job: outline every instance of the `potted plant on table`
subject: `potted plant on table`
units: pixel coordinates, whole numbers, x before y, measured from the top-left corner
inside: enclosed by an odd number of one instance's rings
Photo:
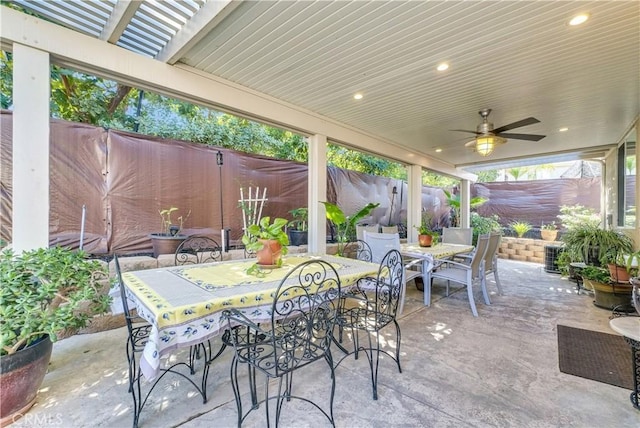
[[[242,241],[248,251],[255,251],[257,259],[257,265],[264,267],[280,267],[282,264],[282,256],[288,253],[289,238],[284,229],[289,220],[282,218],[275,218],[271,223],[271,218],[267,216],[260,219],[259,224],[252,224],[246,229],[246,233],[242,236]]]
[[[289,211],[293,218],[288,224],[288,229],[290,244],[294,246],[307,245],[308,239],[308,209],[305,207],[301,207]]]
[[[175,223],[173,220],[172,215],[175,211],[179,211],[177,207],[171,207],[167,209],[162,209],[158,211],[161,217],[161,232],[157,233],[152,233],[149,235],[152,241],[154,257],[157,257],[161,254],[173,254],[181,243],[186,239],[186,236],[180,234],[184,224],[192,213],[189,211],[186,216],[178,216]]]
[[[106,313],[109,308],[109,283],[106,266],[95,260],[88,260],[84,252],[54,247],[27,251],[17,255],[10,248],[0,252],[0,332],[1,336],[0,405],[1,426],[17,418],[29,409],[35,400],[36,394],[44,378],[51,354],[52,344],[62,333],[68,334],[86,326],[93,315]]]
[[[430,224],[430,217],[425,214],[422,215],[421,224],[413,227],[418,231],[418,242],[421,247],[430,247],[433,245],[437,244],[439,235],[438,233],[432,230]]]

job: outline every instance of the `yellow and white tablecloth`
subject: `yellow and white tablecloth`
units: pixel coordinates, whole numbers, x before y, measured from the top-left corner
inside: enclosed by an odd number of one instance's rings
[[[421,247],[416,243],[405,243],[401,245],[401,255],[422,259],[422,273],[424,288],[424,304],[430,307],[431,295],[431,289],[430,285],[431,277],[431,272],[434,268],[436,259],[441,259],[453,256],[457,254],[463,254],[473,251],[474,246],[468,245],[444,243],[440,243],[429,247]]]
[[[334,256],[295,255],[284,257],[282,268],[261,270],[260,275],[248,274],[247,270],[256,263],[254,259],[126,272],[122,276],[128,298],[137,309],[139,315],[153,325],[140,362],[141,369],[146,378],[153,379],[158,372],[161,357],[174,349],[198,344],[218,334],[224,328],[220,320],[223,309],[238,308],[249,318],[257,322],[270,322],[273,296],[286,274],[299,264],[314,259],[323,260],[330,263],[337,270],[343,289],[349,288],[361,277],[377,275],[378,264]]]

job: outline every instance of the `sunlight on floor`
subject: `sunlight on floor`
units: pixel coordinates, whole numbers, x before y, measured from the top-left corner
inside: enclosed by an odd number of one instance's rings
[[[439,322],[434,325],[436,326],[428,327],[428,328],[431,332],[432,337],[437,341],[444,339],[444,338],[452,333],[452,329],[447,327],[446,323]]]

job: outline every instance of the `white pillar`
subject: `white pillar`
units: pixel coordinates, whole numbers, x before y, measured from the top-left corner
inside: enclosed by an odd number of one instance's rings
[[[14,67],[13,72],[13,156],[12,163],[13,167],[12,178],[13,193],[12,198],[12,245],[17,252],[49,246],[49,132],[50,72],[49,55],[45,52],[14,43],[13,50]]]
[[[319,203],[319,201],[327,201],[327,138],[323,135],[314,135],[308,138],[308,152],[309,156],[308,163],[308,213],[309,217],[308,250],[311,253],[322,254],[326,253],[326,213],[324,205]]]
[[[407,212],[407,238],[408,242],[417,242],[418,238],[418,233],[414,226],[418,226],[421,224],[422,206],[422,167],[419,165],[407,165],[408,187]]]
[[[460,221],[459,226],[463,228],[470,228],[470,201],[471,197],[470,186],[470,180],[462,179],[460,183]]]

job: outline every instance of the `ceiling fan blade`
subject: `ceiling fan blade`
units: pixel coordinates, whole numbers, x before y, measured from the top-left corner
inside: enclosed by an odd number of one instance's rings
[[[500,133],[499,136],[504,138],[511,139],[515,139],[533,141],[538,141],[546,137],[546,136],[542,135],[528,134],[524,134],[504,133]]]
[[[541,122],[539,120],[533,117],[529,117],[500,127],[493,130],[493,132],[497,134],[502,132],[505,131],[525,126]]]
[[[455,129],[454,129],[449,131],[454,131],[463,132],[472,133],[478,135],[482,134],[476,131],[469,130]]]

